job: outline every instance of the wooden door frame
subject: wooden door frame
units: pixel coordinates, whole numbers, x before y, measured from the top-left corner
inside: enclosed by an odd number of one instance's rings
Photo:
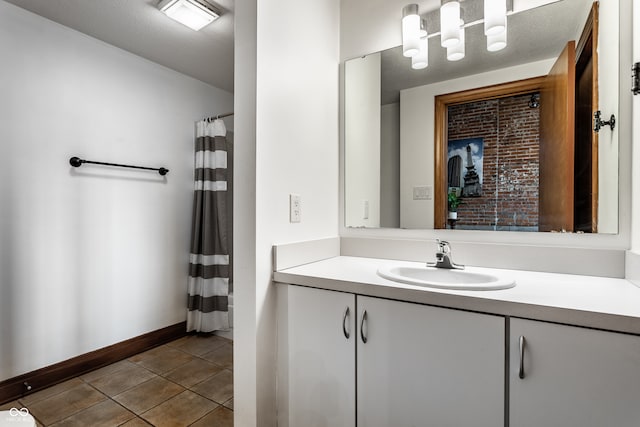
[[[435,161],[434,168],[434,229],[446,229],[447,213],[447,154],[448,132],[448,106],[520,95],[540,91],[545,75],[531,78],[441,95],[435,96],[434,143],[434,157]]]

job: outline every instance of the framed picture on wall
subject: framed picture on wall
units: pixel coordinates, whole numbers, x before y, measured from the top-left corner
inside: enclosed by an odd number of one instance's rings
[[[462,189],[461,192],[463,197],[476,197],[481,196],[482,192],[483,162],[483,151],[484,143],[483,138],[472,138],[468,139],[449,140],[447,148],[448,154],[448,187],[457,187]]]

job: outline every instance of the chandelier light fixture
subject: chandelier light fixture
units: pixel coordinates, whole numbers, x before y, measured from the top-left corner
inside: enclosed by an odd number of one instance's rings
[[[504,30],[502,32],[495,35],[487,35],[486,40],[487,38],[487,50],[491,52],[495,52],[504,49],[507,45],[507,25],[505,20]]]
[[[448,61],[459,61],[465,57],[465,23],[462,19],[461,4],[459,0],[441,0],[440,7],[434,14],[439,12],[440,32],[429,35],[426,26],[426,20],[420,17],[418,4],[408,4],[402,10],[402,32],[403,56],[411,58],[411,68],[416,69],[424,69],[429,65],[428,53],[428,39],[435,36],[440,35],[440,45],[446,49],[446,56]],[[477,0],[483,1],[484,9],[484,18],[473,21],[466,26],[472,26],[483,23],[488,52],[494,52],[504,49],[507,45],[507,5],[506,0]]]
[[[418,4],[409,4],[402,9],[402,32],[403,54],[406,57],[412,57],[419,53],[420,35],[420,17],[418,11]]]
[[[460,19],[460,3],[457,1],[452,1],[442,0],[440,11],[441,39],[441,46],[445,48],[452,47],[460,43],[460,27],[459,23]]]
[[[450,61],[459,61],[465,57],[465,34],[464,21],[460,20],[459,28],[460,40],[458,44],[448,47],[447,48],[447,59]]]
[[[421,19],[420,29],[419,52],[411,58],[411,65],[413,69],[425,69],[428,65],[428,34],[426,30],[426,21],[423,19]]]
[[[484,0],[484,32],[486,36],[494,36],[506,31],[506,0]]]

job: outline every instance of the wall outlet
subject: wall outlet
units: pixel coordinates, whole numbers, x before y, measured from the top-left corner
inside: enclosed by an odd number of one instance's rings
[[[430,200],[432,199],[433,187],[431,186],[414,186],[413,189],[413,200]]]
[[[297,223],[301,222],[301,199],[300,195],[294,194],[290,194],[290,223]]]

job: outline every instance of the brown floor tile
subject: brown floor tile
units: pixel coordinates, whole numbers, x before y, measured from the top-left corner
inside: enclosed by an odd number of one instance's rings
[[[119,425],[135,417],[134,414],[111,400],[107,400],[99,403],[77,413],[59,422],[52,425],[52,427],[84,427],[88,426],[95,427],[109,427]]]
[[[165,374],[164,377],[181,385],[188,388],[198,383],[203,381],[224,369],[220,366],[199,358],[193,358],[195,359]]]
[[[225,402],[224,405],[225,407],[232,410],[234,409],[234,399],[232,398]]]
[[[68,390],[35,403],[29,406],[30,413],[46,426],[62,420],[76,413],[107,399],[104,395],[85,383],[82,384]]]
[[[74,378],[69,380],[34,393],[20,398],[19,401],[23,406],[27,407],[32,404],[73,388],[84,383],[79,378]]]
[[[162,346],[152,350],[130,358],[129,360],[154,372],[159,374],[163,374],[187,363],[195,358],[191,355],[168,346]]]
[[[106,366],[90,372],[79,377],[86,382],[94,381],[102,377],[113,374],[125,368],[130,367],[131,364],[132,363],[126,360],[122,360]]]
[[[203,355],[202,354],[202,358],[228,369],[233,369],[233,345],[226,343],[214,350]]]
[[[9,410],[12,408],[22,409],[21,408],[25,405],[22,405],[19,401],[15,400],[16,401],[9,402],[3,405],[0,405],[0,411],[4,411]]]
[[[170,347],[169,344],[165,344],[135,355],[128,358],[127,360],[131,362],[137,363],[140,361],[145,360],[161,355],[166,348]]]
[[[167,400],[184,391],[184,388],[172,382],[160,377],[157,377],[138,385],[112,398],[133,412],[139,415]]]
[[[234,415],[233,411],[223,407],[219,407],[217,408],[195,423],[190,426],[192,427],[233,427]]]
[[[231,371],[225,369],[219,373],[204,381],[192,387],[191,390],[209,399],[221,404],[233,397],[233,375]]]
[[[131,363],[130,366],[126,366],[111,375],[103,376],[95,380],[88,382],[94,387],[109,396],[114,396],[123,392],[156,376],[155,374],[146,369],[135,364]]]
[[[206,336],[190,335],[167,344],[176,348],[196,356],[200,356],[212,351],[226,343],[230,343],[231,341],[224,338],[213,335]]]
[[[120,427],[148,427],[151,425],[148,423],[140,418],[135,418],[121,425]]]
[[[187,390],[182,393],[148,411],[141,416],[156,427],[177,427],[188,426],[219,406],[217,404],[209,400],[190,391]]]

